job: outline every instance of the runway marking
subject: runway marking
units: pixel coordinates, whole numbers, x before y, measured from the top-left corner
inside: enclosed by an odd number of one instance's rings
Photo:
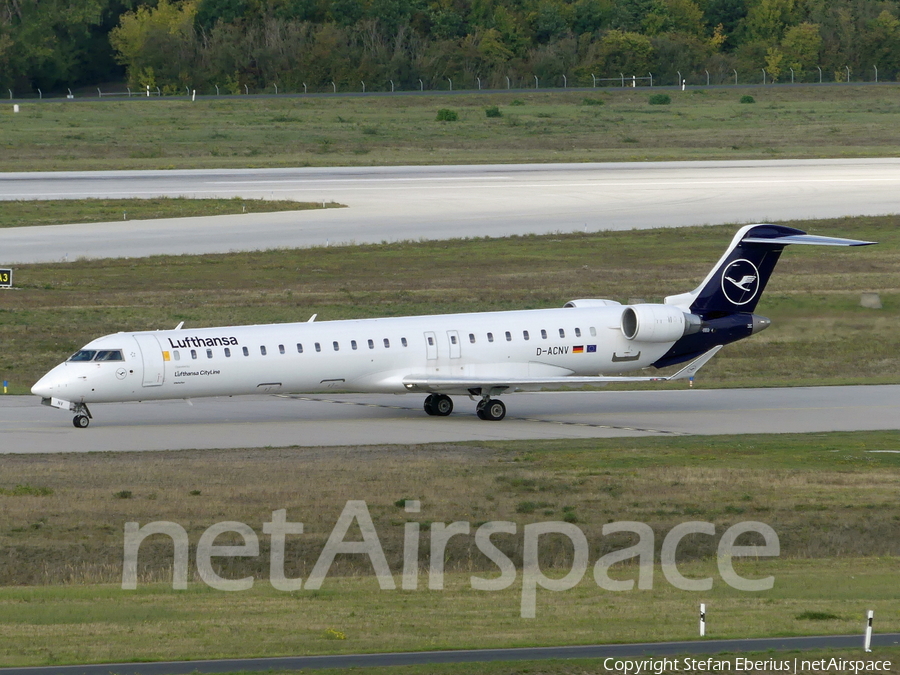
[[[645,433],[650,433],[687,436],[692,434],[678,431],[610,425],[606,425],[594,423],[578,422],[534,418],[514,417],[510,419],[516,419],[526,421],[569,426],[585,427],[588,428],[631,431]]]
[[[578,422],[527,417],[519,417],[509,416],[507,419],[556,425],[597,429],[605,429],[617,431],[632,431],[640,433],[649,433],[686,436],[691,434],[679,431],[611,425],[585,422]],[[295,395],[277,394],[276,397],[313,402],[323,402],[343,405],[411,411],[417,412],[420,408],[405,406],[367,403],[355,401],[347,401],[325,398]],[[456,417],[468,416],[468,413],[453,413]]]
[[[515,180],[510,176],[435,176],[430,177],[388,178],[349,178],[333,179],[301,178],[277,180],[264,180],[266,179],[239,181],[206,181],[206,185],[268,185],[272,184],[347,183],[357,183],[410,182],[464,180]]]
[[[649,181],[604,181],[600,179],[585,183],[568,183],[563,181],[548,183],[515,183],[485,185],[484,188],[524,189],[531,190],[538,188],[620,188],[625,187],[650,188],[680,186],[777,185],[829,184],[834,183],[848,184],[853,183],[891,183],[900,182],[900,177],[875,177],[858,179],[846,178],[838,178],[779,180],[768,179],[715,181],[711,180]],[[164,195],[216,195],[220,193],[213,188],[199,189],[167,188],[156,190],[100,191],[92,194],[107,197],[123,197],[139,195],[159,196]],[[264,187],[276,182],[247,182],[253,187],[245,192],[293,192],[318,190],[317,184],[328,182],[320,180],[292,187],[270,188]],[[0,200],[21,199],[37,199],[48,198],[46,193],[32,194],[17,192],[0,194]],[[369,187],[341,187],[342,191],[403,190],[410,189],[405,184],[394,187],[380,185]],[[82,192],[54,193],[53,198],[58,198],[74,196],[83,198],[86,194]],[[458,189],[455,185],[431,185],[428,189]],[[495,180],[492,176],[464,180]],[[391,179],[395,182],[408,182],[414,179],[403,179]],[[362,179],[354,182],[363,182],[371,179]],[[482,186],[474,185],[469,187],[477,188]],[[217,183],[204,183],[208,185]]]

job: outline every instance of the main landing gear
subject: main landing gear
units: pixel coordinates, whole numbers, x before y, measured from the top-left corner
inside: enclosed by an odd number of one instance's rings
[[[73,411],[76,413],[73,419],[73,425],[77,428],[83,429],[88,427],[92,418],[92,416],[86,404],[77,404]]]
[[[479,402],[476,407],[476,414],[478,418],[483,420],[500,421],[506,416],[506,405],[499,399],[491,399],[485,396]]]
[[[431,394],[425,398],[424,409],[427,414],[431,416],[446,416],[450,415],[453,409],[453,404],[452,400],[449,396],[442,394]]]
[[[476,414],[479,419],[485,420],[500,421],[506,416],[506,405],[499,399],[492,399],[488,396],[483,396],[476,406]],[[453,410],[453,404],[452,400],[449,396],[442,394],[429,394],[424,401],[424,409],[427,414],[431,416],[449,416]]]

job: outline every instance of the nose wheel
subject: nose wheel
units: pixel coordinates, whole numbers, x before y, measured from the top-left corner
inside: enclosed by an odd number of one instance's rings
[[[431,394],[425,398],[424,407],[426,414],[433,416],[446,416],[450,415],[453,409],[453,403],[451,397],[441,394]]]
[[[85,403],[75,404],[73,409],[76,414],[73,419],[73,424],[75,428],[83,429],[88,427],[92,418],[92,416],[86,404]]]
[[[499,399],[494,399],[484,398],[476,405],[476,414],[478,418],[483,420],[500,421],[506,416],[506,405]]]

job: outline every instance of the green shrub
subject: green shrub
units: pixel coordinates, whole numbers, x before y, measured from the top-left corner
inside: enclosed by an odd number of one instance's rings
[[[604,101],[600,99],[592,98],[584,98],[582,101],[582,105],[591,106],[595,106],[604,105]]]
[[[11,489],[0,488],[0,495],[5,496],[48,496],[53,494],[53,490],[49,488],[41,486],[32,486],[29,484],[19,484]]]
[[[437,121],[443,121],[450,122],[458,120],[458,116],[457,112],[449,109],[440,109],[437,114]]]
[[[486,107],[485,111],[486,117],[491,118],[497,118],[502,117],[502,113],[498,106]]]
[[[132,498],[133,494],[130,490],[122,490],[113,495],[118,499],[128,499]]]
[[[819,621],[840,619],[841,617],[832,613],[817,611],[807,611],[795,616],[795,619],[800,620],[804,620]]]
[[[671,102],[671,97],[667,94],[655,94],[649,97],[649,104],[654,105],[669,105]]]
[[[521,106],[525,105],[524,102],[518,99],[514,99],[510,104],[512,106]]]
[[[750,104],[755,103],[755,100],[753,96],[749,95],[743,95],[740,100],[740,103],[745,104]]]

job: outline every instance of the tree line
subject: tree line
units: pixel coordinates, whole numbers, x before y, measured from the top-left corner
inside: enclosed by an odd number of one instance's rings
[[[363,81],[369,90],[457,88],[534,86],[536,76],[541,86],[588,86],[597,78],[653,76],[655,83],[672,84],[680,77],[696,83],[733,81],[736,70],[744,81],[759,82],[764,69],[769,81],[838,81],[871,79],[894,80],[900,69],[900,1],[844,0],[180,0],[0,0],[0,85],[17,91],[50,90],[124,79],[134,88],[157,87],[168,93],[184,92],[185,86],[207,92],[217,85],[224,94],[278,87],[282,91],[360,88]]]

